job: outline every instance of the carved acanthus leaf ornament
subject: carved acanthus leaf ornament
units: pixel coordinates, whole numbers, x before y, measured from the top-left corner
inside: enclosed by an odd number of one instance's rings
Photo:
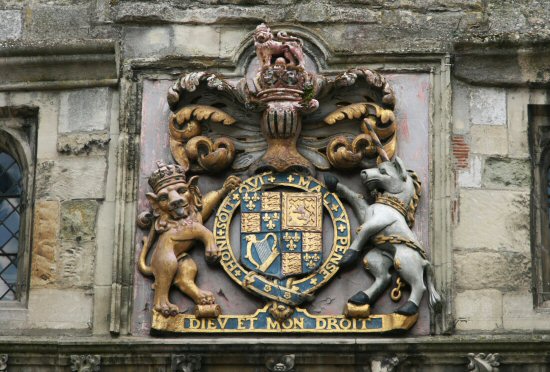
[[[172,113],[169,123],[171,151],[177,162],[185,168],[197,172],[217,172],[231,168],[235,171],[246,171],[250,174],[266,171],[284,172],[294,170],[315,174],[316,170],[345,169],[372,166],[380,161],[372,137],[378,137],[390,159],[395,155],[397,140],[394,110],[395,96],[385,78],[376,72],[367,69],[355,68],[336,76],[325,76],[306,70],[301,40],[283,33],[272,34],[268,27],[262,24],[255,31],[255,45],[260,67],[253,79],[243,78],[237,82],[229,81],[214,73],[196,72],[183,75],[169,90],[168,100]],[[328,126],[337,126],[339,135],[334,135],[335,130]]]

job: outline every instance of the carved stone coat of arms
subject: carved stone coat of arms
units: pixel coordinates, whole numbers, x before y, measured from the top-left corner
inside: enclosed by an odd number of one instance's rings
[[[154,129],[164,133],[171,157],[147,163],[140,190],[143,194],[139,219],[138,271],[153,288],[139,287],[150,300],[151,329],[156,333],[325,332],[377,333],[409,329],[417,323],[427,304],[437,311],[442,300],[435,287],[425,234],[419,237],[416,228],[427,166],[418,174],[406,168],[409,159],[398,156],[399,116],[395,112],[396,96],[385,76],[365,68],[353,68],[337,75],[319,75],[311,65],[302,39],[283,32],[274,33],[263,23],[253,32],[257,66],[246,78],[231,80],[212,72],[192,72],[182,75],[167,91],[167,104],[171,111],[169,122]],[[415,136],[408,123],[406,137]],[[154,156],[145,153],[142,162]]]

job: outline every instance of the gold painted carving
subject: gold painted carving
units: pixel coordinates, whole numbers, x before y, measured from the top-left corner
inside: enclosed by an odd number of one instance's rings
[[[203,220],[209,217],[215,207],[225,195],[240,184],[240,179],[234,176],[229,177],[220,190],[213,191],[202,197],[197,185],[198,177],[194,176],[187,180],[184,168],[178,165],[166,165],[159,162],[158,167],[150,176],[149,183],[154,192],[147,193],[147,198],[153,211],[140,214],[138,224],[143,228],[150,227],[148,236],[143,239],[143,246],[139,260],[139,269],[145,276],[154,276],[155,281],[154,310],[166,316],[176,316],[179,311],[178,307],[169,301],[169,290],[173,285],[191,298],[197,305],[195,312],[197,317],[206,317],[217,316],[221,311],[215,301],[213,293],[199,288],[196,284],[197,266],[193,259],[187,253],[197,240],[204,244],[206,260],[217,260],[220,253],[213,234],[203,224]],[[156,247],[151,255],[150,265],[146,262],[150,250],[156,241]]]
[[[359,166],[361,162],[364,158],[375,158],[378,153],[375,143],[375,138],[379,138],[388,157],[391,159],[395,154],[397,141],[395,116],[392,110],[385,109],[378,105],[373,103],[362,102],[347,105],[336,110],[325,117],[324,122],[329,125],[333,125],[340,121],[360,119],[362,134],[358,135],[350,142],[348,138],[344,136],[337,136],[328,144],[326,154],[329,161],[334,167],[341,168],[353,168]],[[379,158],[378,161],[384,160]]]
[[[264,238],[258,241],[256,235],[251,234],[246,236],[247,245],[245,258],[246,258],[261,271],[265,271],[275,260],[279,256],[279,252],[277,249],[278,242],[278,238],[276,234],[272,233],[268,233]],[[267,244],[271,253],[269,257],[261,264],[256,261],[252,254],[252,247],[256,244]],[[271,247],[269,247],[269,241],[270,237],[272,240]]]
[[[226,168],[233,162],[235,155],[235,147],[233,141],[226,137],[220,137],[214,140],[206,136],[201,135],[202,131],[201,123],[208,121],[228,126],[234,124],[236,120],[225,112],[212,106],[200,105],[190,105],[184,107],[170,116],[169,123],[170,146],[172,154],[175,160],[186,170],[191,169],[198,171],[204,171],[215,172],[220,171]]]
[[[301,253],[286,253],[286,252],[282,254],[282,271],[285,276],[299,274],[302,272],[302,268]]]
[[[359,305],[353,304],[349,302],[345,305],[344,311],[344,315],[349,318],[368,318],[371,314],[371,309],[369,304]]]
[[[317,231],[322,231],[322,205],[321,194],[317,193],[283,193],[282,202],[282,207],[285,213],[283,213],[282,228],[284,230]]]
[[[280,211],[281,205],[281,200],[280,193],[278,192],[263,192],[262,195],[262,207],[264,211]]]
[[[308,232],[304,232],[302,235],[302,252],[311,252],[316,253],[321,252],[322,248],[322,233]]]
[[[244,232],[260,232],[261,230],[261,222],[260,213],[245,213],[241,215],[241,230]]]
[[[298,308],[294,309],[273,302],[249,315],[221,315],[215,319],[198,319],[194,316],[189,314],[179,314],[173,318],[166,318],[157,311],[153,311],[152,329],[182,333],[240,333],[247,331],[258,333],[328,333],[332,334],[343,333],[381,333],[399,330],[408,330],[418,321],[418,314],[407,316],[395,313],[382,315],[374,314],[368,316],[348,318],[344,315],[318,315],[310,314],[306,309]],[[263,327],[258,324],[266,320],[266,312],[275,319],[267,319],[267,326]],[[382,326],[373,328],[369,327],[370,322],[375,323],[379,322]],[[304,319],[313,319],[313,325],[309,328]]]

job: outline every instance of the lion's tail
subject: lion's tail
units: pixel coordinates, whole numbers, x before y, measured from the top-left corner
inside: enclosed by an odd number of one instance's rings
[[[429,262],[426,268],[426,281],[429,298],[429,305],[435,312],[439,312],[442,307],[442,302],[440,294],[436,290],[434,282],[434,274],[432,265]]]
[[[151,276],[153,273],[151,266],[147,265],[146,260],[148,254],[155,237],[155,228],[154,223],[150,229],[148,236],[143,238],[143,247],[140,254],[139,263],[138,267],[140,271],[143,275]]]

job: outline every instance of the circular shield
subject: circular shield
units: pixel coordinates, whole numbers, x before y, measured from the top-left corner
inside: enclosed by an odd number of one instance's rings
[[[293,173],[274,173],[268,172],[247,179],[224,199],[216,215],[214,230],[217,244],[221,252],[221,265],[230,277],[245,289],[262,297],[295,306],[311,298],[314,292],[328,282],[338,270],[338,264],[350,244],[350,223],[345,209],[338,197],[329,191],[317,180],[312,177]],[[323,257],[323,217],[325,213],[331,218],[333,232],[332,245],[327,257]],[[239,259],[231,245],[231,221],[238,211],[241,218]]]

